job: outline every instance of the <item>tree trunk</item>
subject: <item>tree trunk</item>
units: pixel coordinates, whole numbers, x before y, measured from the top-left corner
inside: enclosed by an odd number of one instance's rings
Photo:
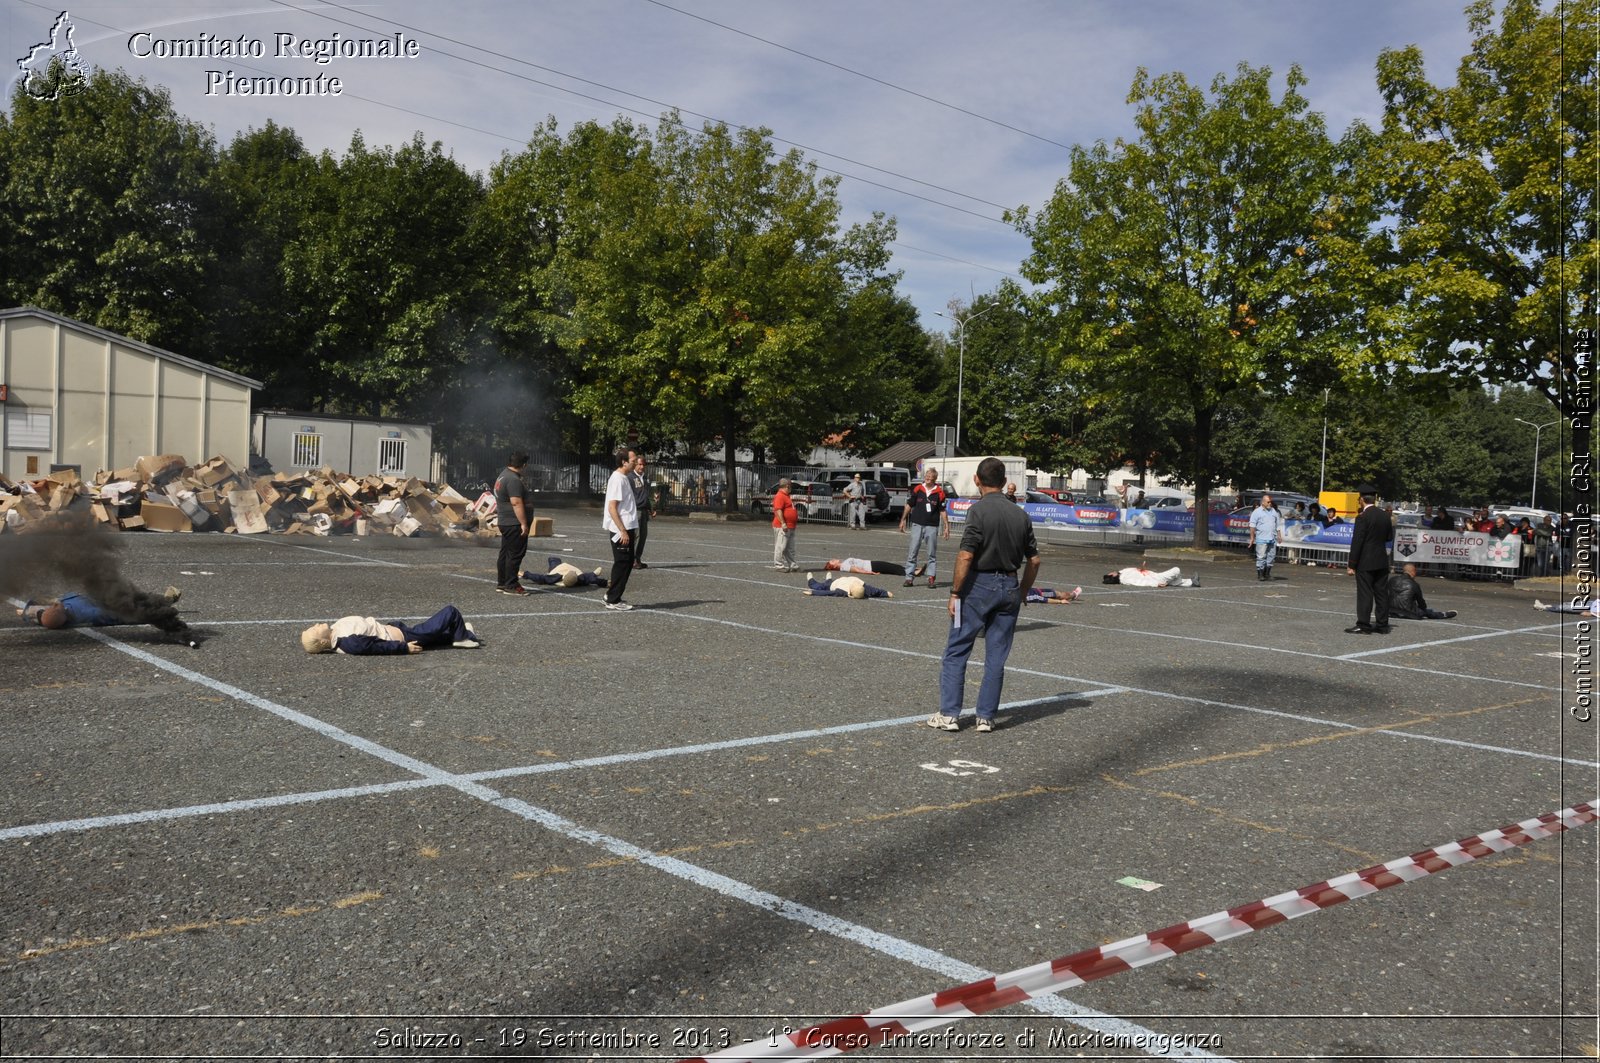
[[[578,492],[583,495],[589,495],[593,493],[591,486],[591,465],[593,430],[592,420],[587,417],[579,417],[577,425],[578,455]]]
[[[1195,412],[1194,429],[1194,477],[1195,493],[1193,546],[1197,549],[1207,549],[1209,545],[1209,505],[1211,446],[1214,408],[1197,408]]]
[[[728,514],[738,512],[738,487],[736,473],[736,437],[738,418],[731,403],[724,406],[723,440],[724,444],[724,458],[723,462],[725,489],[723,493],[723,513]]]

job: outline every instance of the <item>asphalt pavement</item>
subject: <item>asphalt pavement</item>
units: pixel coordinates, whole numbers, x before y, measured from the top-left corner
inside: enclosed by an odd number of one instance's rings
[[[1238,906],[1595,798],[1600,786],[1596,724],[1575,718],[1591,630],[1532,607],[1533,591],[1501,584],[1425,580],[1430,606],[1459,610],[1454,621],[1396,621],[1390,636],[1350,636],[1355,586],[1342,570],[1280,565],[1266,585],[1242,562],[1199,563],[1200,588],[1147,590],[1101,584],[1101,575],[1139,557],[1129,548],[1046,546],[1041,584],[1084,588],[1081,602],[1024,607],[994,734],[931,730],[956,539],[941,542],[938,588],[869,576],[896,596],[886,602],[805,597],[805,575],[771,571],[771,532],[762,522],[656,519],[624,614],[603,610],[601,590],[540,589],[522,599],[494,593],[495,550],[443,539],[124,533],[124,573],[142,588],[182,587],[181,610],[206,639],[194,650],[145,627],[58,632],[0,623],[3,794],[0,798],[0,1056],[680,1058],[867,1011]],[[1594,1058],[1596,1040],[1596,824],[1281,924],[858,1055],[864,1058]],[[394,657],[307,656],[296,639],[305,625],[351,613],[418,620],[452,602],[487,644]],[[902,561],[906,539],[889,523],[863,532],[809,523],[798,532],[803,567],[840,555]],[[587,568],[611,564],[596,509],[555,510],[555,536],[531,542],[529,568],[554,554]],[[983,670],[970,668],[968,710]]]

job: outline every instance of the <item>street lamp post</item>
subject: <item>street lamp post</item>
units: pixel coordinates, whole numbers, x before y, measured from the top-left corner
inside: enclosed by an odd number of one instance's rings
[[[934,314],[952,322],[958,332],[958,390],[955,431],[953,450],[958,450],[960,441],[964,376],[964,341],[965,327],[967,323],[997,308],[999,304],[997,303],[975,314],[970,314],[964,319],[939,312]]]
[[[1536,429],[1536,435],[1533,465],[1533,474],[1530,492],[1530,509],[1536,509],[1538,463],[1540,444],[1540,437],[1543,428],[1559,423],[1559,419],[1541,424],[1535,424],[1519,417],[1513,419]]]
[[[1330,388],[1324,388],[1324,412],[1322,436],[1322,450],[1319,477],[1319,502],[1325,486],[1326,449],[1327,429],[1327,410]]]

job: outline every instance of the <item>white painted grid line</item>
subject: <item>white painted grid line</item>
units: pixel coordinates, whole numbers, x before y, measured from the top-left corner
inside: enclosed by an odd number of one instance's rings
[[[973,980],[989,977],[991,973],[927,948],[801,904],[674,857],[661,856],[626,841],[580,825],[553,812],[500,793],[475,782],[356,735],[304,713],[286,707],[124,643],[93,629],[84,629],[83,634],[150,665],[250,705],[433,782],[506,811],[576,841],[599,847],[617,856],[663,871],[680,879],[911,964],[949,976]],[[1097,1032],[1135,1037],[1152,1037],[1154,1032],[1129,1021],[1066,1002],[1040,998],[1036,1010],[1066,1018]],[[1185,1051],[1180,1054],[1151,1052],[1162,1058],[1229,1061],[1211,1054]]]

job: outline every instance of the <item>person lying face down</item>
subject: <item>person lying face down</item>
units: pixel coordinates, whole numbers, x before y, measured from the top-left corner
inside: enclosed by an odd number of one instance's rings
[[[447,605],[431,617],[415,625],[408,625],[398,621],[383,623],[372,617],[346,616],[331,623],[319,623],[305,629],[300,636],[301,646],[310,654],[333,652],[350,655],[387,655],[420,653],[427,649],[451,646],[458,648],[478,648],[484,643],[454,605]]]
[[[905,576],[905,565],[892,562],[874,561],[858,558],[836,558],[825,561],[824,570],[830,572],[840,571],[853,573]]]
[[[1029,588],[1024,599],[1024,604],[1068,604],[1078,600],[1083,592],[1081,586],[1061,594],[1054,589],[1035,586]]]
[[[127,626],[149,624],[164,632],[182,637],[198,646],[198,641],[173,607],[182,594],[177,587],[169,587],[160,595],[134,591],[134,604],[139,611],[139,619],[129,619],[110,610],[84,594],[70,593],[55,599],[29,600],[15,613],[25,621],[52,630],[80,627]]]
[[[867,584],[857,576],[844,576],[833,579],[830,583],[817,580],[813,573],[807,573],[808,589],[802,593],[812,596],[828,596],[858,598],[893,598],[893,593]]]
[[[1125,568],[1108,574],[1103,578],[1103,582],[1110,584],[1118,583],[1129,586],[1151,588],[1170,587],[1196,587],[1200,585],[1199,578],[1182,578],[1179,566],[1161,571],[1152,571],[1142,563],[1137,566]]]
[[[522,572],[520,578],[533,583],[543,585],[557,585],[568,588],[575,586],[589,586],[608,587],[608,580],[600,575],[601,570],[597,568],[591,572],[586,572],[571,564],[563,561],[559,556],[551,556],[547,558],[548,572],[542,575],[527,571]]]

